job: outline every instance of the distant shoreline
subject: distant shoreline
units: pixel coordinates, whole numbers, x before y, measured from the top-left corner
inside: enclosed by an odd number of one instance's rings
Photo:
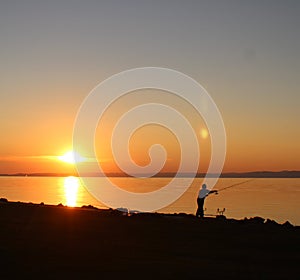
[[[286,170],[282,171],[262,171],[244,172],[238,173],[240,172],[234,172],[222,173],[219,177],[222,178],[300,178],[300,171],[289,171]],[[79,175],[72,173],[15,173],[11,174],[7,173],[8,174],[4,173],[0,175],[0,177],[8,176],[11,177],[27,177],[25,176],[32,177],[60,177],[75,176]],[[106,174],[92,173],[87,173],[84,177],[126,177],[131,178],[127,174],[121,173],[110,173]],[[152,177],[155,178],[166,178],[170,177],[171,178],[175,177],[176,173],[160,173]],[[216,174],[197,173],[196,178],[202,178],[206,177],[211,178],[218,177]],[[177,177],[182,178],[187,178],[194,177],[191,173],[182,173],[177,175]],[[147,174],[140,174],[141,177],[148,177]]]

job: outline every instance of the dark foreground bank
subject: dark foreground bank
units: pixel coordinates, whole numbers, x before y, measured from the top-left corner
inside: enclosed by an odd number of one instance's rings
[[[201,220],[189,215],[137,214],[126,216],[117,211],[107,210],[98,210],[91,207],[81,208],[74,208],[6,202],[3,199],[0,203],[0,279],[79,279],[218,279],[276,279],[298,278],[300,258],[300,228],[289,224],[279,225],[272,221],[265,222],[260,218],[239,221],[220,218],[208,218]]]

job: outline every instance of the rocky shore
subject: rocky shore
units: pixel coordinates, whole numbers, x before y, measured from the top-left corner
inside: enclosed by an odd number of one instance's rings
[[[192,215],[182,214],[162,214],[138,213],[129,215],[117,210],[100,210],[90,206],[76,208],[16,202],[9,202],[5,199],[0,199],[0,247],[1,279],[73,279],[104,278],[109,279],[215,279],[221,277],[225,279],[283,279],[298,277],[300,258],[300,228],[287,223],[281,224],[258,217],[241,220],[227,219],[223,216],[199,219]]]

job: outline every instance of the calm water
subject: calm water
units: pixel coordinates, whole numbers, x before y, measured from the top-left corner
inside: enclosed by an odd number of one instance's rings
[[[216,208],[226,208],[225,214],[227,217],[240,218],[258,216],[275,220],[281,223],[287,220],[296,225],[300,225],[300,213],[299,209],[300,199],[300,179],[255,179],[241,185],[224,190],[217,195],[212,195],[207,198],[205,204],[207,214],[216,214]],[[56,205],[60,203],[71,206],[93,205],[100,208],[105,208],[105,206],[93,198],[82,185],[80,179],[73,177],[0,177],[0,197],[4,197],[11,201],[18,201],[38,203],[52,204]],[[195,213],[196,207],[196,197],[202,181],[202,178],[197,178],[187,192],[173,204],[159,211],[166,213],[177,213],[181,212],[190,213]],[[136,192],[145,192],[159,188],[167,184],[170,179],[166,178],[136,179],[134,178],[112,178],[115,183],[125,189]],[[247,180],[242,178],[235,179],[225,178],[219,180],[214,189],[220,189],[236,183],[243,182]],[[177,179],[177,187],[173,189],[175,191],[185,185],[186,179],[181,178]]]

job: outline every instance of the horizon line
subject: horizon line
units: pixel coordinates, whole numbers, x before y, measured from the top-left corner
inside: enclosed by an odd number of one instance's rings
[[[149,177],[149,174],[138,174],[139,176],[144,177],[154,178],[165,177],[173,177],[177,174],[177,177],[190,177],[201,178],[208,177],[215,178],[213,177],[228,178],[243,177],[266,178],[300,178],[300,170],[286,170],[276,171],[265,170],[261,171],[253,171],[239,172],[235,171],[231,172],[224,172],[219,175],[215,173],[210,173],[198,172],[196,175],[192,173],[188,172],[177,173],[175,172],[164,172],[158,173],[153,176]],[[12,176],[46,177],[65,177],[70,176],[81,177],[75,172],[67,172],[63,173],[49,172],[35,172],[31,173],[23,172],[18,172],[16,173],[0,173],[1,177],[9,176],[14,177]],[[120,172],[98,173],[100,172],[87,172],[83,177],[122,177],[135,178],[137,177]]]

